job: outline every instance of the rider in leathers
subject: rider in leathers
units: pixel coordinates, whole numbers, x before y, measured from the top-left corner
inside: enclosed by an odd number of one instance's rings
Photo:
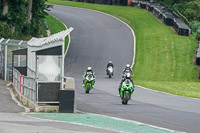
[[[122,79],[119,86],[119,92],[120,94],[120,90],[123,82],[127,79],[129,79],[133,85],[134,87],[134,84],[130,75],[125,74],[127,73],[131,73],[129,74],[133,75],[133,71],[132,71],[130,66],[128,63],[123,71],[123,74]],[[134,92],[134,89],[133,90]]]
[[[114,66],[112,62],[113,61],[109,61],[108,65],[107,63],[107,67],[106,72],[108,76],[108,67],[112,66],[110,67],[114,68]],[[113,73],[114,75],[114,72]]]
[[[96,77],[94,74],[94,73],[91,67],[88,67],[86,71],[87,72],[84,72],[83,78],[84,76],[83,83],[83,87],[84,85],[84,81],[86,77],[90,72],[94,78]],[[95,81],[94,79],[94,84],[95,82]]]

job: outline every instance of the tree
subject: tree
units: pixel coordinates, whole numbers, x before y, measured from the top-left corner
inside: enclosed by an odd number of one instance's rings
[[[31,23],[32,15],[32,10],[33,0],[29,0],[27,8],[28,8],[27,18],[27,22],[30,24]]]
[[[200,1],[198,0],[194,0],[196,1],[189,2],[184,6],[186,6],[186,10],[184,11],[183,12],[186,17],[191,21],[194,20],[196,20],[200,22]]]
[[[32,35],[36,36],[46,33],[46,28],[47,28],[45,24],[44,17],[45,19],[45,15],[47,15],[46,11],[50,9],[49,8],[53,7],[49,5],[46,5],[45,2],[47,0],[33,0],[32,11],[32,16],[31,25]]]
[[[7,23],[6,18],[7,13],[8,15],[9,5],[8,7],[9,1],[10,0],[3,0],[2,3],[2,15],[1,13],[2,19],[2,21],[5,25]]]
[[[0,17],[1,27],[2,27],[8,26],[11,30],[11,33],[13,33],[13,36],[17,37],[23,35],[27,35],[38,36],[36,37],[42,36],[46,34],[46,28],[45,21],[44,19],[46,14],[45,10],[48,10],[49,6],[48,7],[45,3],[46,0],[0,0]],[[9,28],[4,28],[5,30]],[[2,28],[0,29],[2,32]],[[4,24],[1,23],[3,22]]]
[[[9,0],[3,0],[3,5],[2,3],[3,6],[2,15],[6,15],[8,12],[9,8],[8,4]]]

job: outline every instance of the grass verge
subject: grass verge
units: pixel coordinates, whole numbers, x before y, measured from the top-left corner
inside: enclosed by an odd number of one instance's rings
[[[48,25],[48,27],[50,30],[51,34],[54,34],[59,32],[63,30],[66,30],[65,26],[60,21],[54,17],[50,15],[47,15],[45,19]],[[65,51],[66,51],[68,44],[69,39],[67,35],[65,39]]]
[[[136,35],[136,42],[137,40],[136,49],[136,57],[135,64],[133,69],[135,74],[133,78],[134,82],[138,85],[152,89],[169,93],[179,95],[197,98],[200,98],[200,81],[196,78],[197,72],[197,66],[194,65],[193,62],[194,55],[196,51],[197,43],[194,38],[194,36],[187,37],[178,35],[174,32],[172,28],[165,25],[149,12],[145,10],[140,9],[131,7],[117,6],[102,5],[77,2],[66,1],[58,0],[48,0],[48,3],[69,6],[78,7],[96,10],[112,15],[120,19],[128,24],[134,31]]]

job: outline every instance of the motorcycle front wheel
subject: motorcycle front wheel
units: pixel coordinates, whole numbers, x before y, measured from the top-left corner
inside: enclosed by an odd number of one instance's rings
[[[90,90],[90,83],[89,85],[88,83],[87,88],[85,92],[88,94]]]
[[[129,99],[129,93],[124,93],[124,100],[123,98],[124,104],[127,104]]]

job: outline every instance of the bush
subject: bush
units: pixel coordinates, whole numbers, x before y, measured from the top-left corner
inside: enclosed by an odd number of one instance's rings
[[[200,32],[198,32],[196,36],[196,39],[200,41]]]
[[[32,7],[32,19],[30,24],[27,17],[28,11],[28,7],[27,9],[28,1],[30,0],[10,0],[8,1],[8,5],[9,9],[7,14],[6,15],[2,15],[2,8],[3,8],[2,4],[2,0],[0,0],[0,22],[5,22],[5,23],[9,25],[4,25],[1,23],[1,28],[3,27],[9,29],[6,31],[0,29],[0,36],[7,37],[13,32],[13,33],[12,37],[16,37],[16,38],[24,35],[29,36],[34,36],[39,37],[46,36],[46,30],[44,22],[45,15],[47,14],[46,11],[48,11],[51,6],[45,4],[45,1],[47,0],[33,0]],[[9,32],[9,34],[6,34],[6,32]],[[12,36],[8,37],[11,38],[11,37]]]
[[[0,33],[0,38],[3,38],[1,37],[6,38],[11,38],[13,36],[12,33],[12,28],[7,24],[3,24],[1,21],[0,24],[0,30],[1,28]]]
[[[177,10],[187,18],[187,20],[192,21],[196,20],[200,21],[200,12],[199,14],[200,6],[200,1],[198,0],[155,0],[155,1],[160,3],[164,5],[170,9],[176,12],[177,12]]]
[[[200,29],[200,22],[195,20],[196,21],[191,21],[189,25],[194,33],[195,32],[199,29]]]
[[[198,0],[193,0],[195,1],[188,2],[185,6],[186,8],[183,12],[183,13],[187,18],[189,21],[196,20],[200,21],[200,12],[199,14],[200,8],[200,1]]]
[[[38,19],[33,18],[31,24],[32,22],[31,27],[31,35],[35,36],[36,37],[42,37],[47,36],[47,33],[46,32],[47,28],[45,24],[45,21],[42,19],[38,20]]]

